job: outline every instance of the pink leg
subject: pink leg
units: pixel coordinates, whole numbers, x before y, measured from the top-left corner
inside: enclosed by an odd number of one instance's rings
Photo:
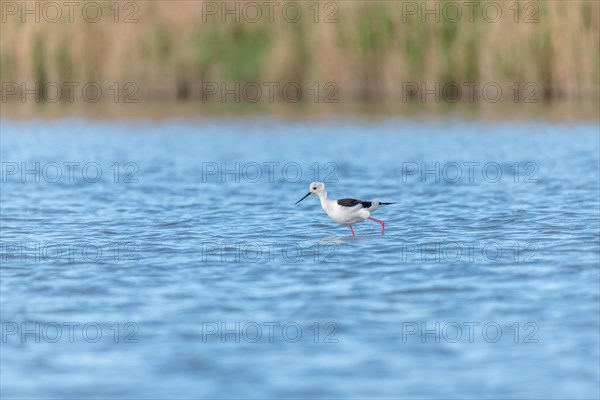
[[[351,225],[349,225],[350,229],[352,233],[352,236],[356,236],[353,229]]]
[[[367,219],[373,220],[381,224],[382,228],[382,235],[384,235],[384,225],[385,225],[384,221],[380,220],[370,217]]]

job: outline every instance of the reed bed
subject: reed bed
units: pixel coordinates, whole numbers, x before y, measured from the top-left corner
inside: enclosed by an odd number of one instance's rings
[[[469,21],[465,3],[381,1],[344,1],[317,3],[319,15],[315,15],[315,2],[297,2],[303,17],[286,19],[277,11],[269,21],[265,2],[257,2],[263,16],[254,20],[255,14],[242,2],[162,1],[120,2],[118,17],[110,8],[115,2],[100,2],[103,18],[93,23],[82,17],[81,9],[88,2],[82,1],[70,21],[64,7],[62,17],[55,23],[42,15],[38,24],[31,15],[23,15],[23,9],[6,8],[4,1],[0,42],[0,75],[3,82],[25,83],[30,88],[36,83],[60,82],[136,82],[142,97],[170,100],[200,100],[208,82],[224,83],[230,87],[236,82],[296,82],[304,88],[333,81],[339,89],[338,97],[362,101],[397,100],[405,96],[407,83],[424,84],[429,90],[453,82],[460,86],[467,82],[496,82],[505,89],[516,83],[521,87],[534,82],[542,99],[598,99],[600,82],[600,3],[596,1],[523,1],[495,2],[502,10],[502,17],[492,22],[480,10],[491,2],[481,1]],[[237,23],[235,13],[222,17],[223,7],[239,11]],[[462,15],[456,22],[455,4],[461,8]],[[288,2],[278,2],[277,10],[282,10]],[[124,21],[133,12],[132,21]]]

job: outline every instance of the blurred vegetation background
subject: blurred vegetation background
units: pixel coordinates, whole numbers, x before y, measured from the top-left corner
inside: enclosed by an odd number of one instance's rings
[[[506,88],[515,83],[535,82],[539,86],[542,100],[565,99],[598,100],[600,81],[600,1],[521,1],[499,2],[503,13],[497,22],[487,22],[481,11],[486,1],[475,9],[473,22],[469,21],[464,1],[454,3],[461,6],[462,14],[458,22],[452,22],[455,10],[447,9],[447,19],[443,13],[444,2],[438,2],[440,18],[425,14],[423,5],[434,10],[436,2],[371,1],[318,2],[319,16],[314,15],[314,2],[298,2],[303,13],[298,22],[285,21],[278,6],[272,22],[267,18],[267,8],[259,1],[263,14],[255,23],[241,15],[239,24],[231,14],[224,21],[221,12],[225,2],[179,1],[122,1],[118,17],[108,8],[115,2],[101,2],[103,14],[99,22],[91,23],[82,18],[81,7],[76,8],[72,23],[64,7],[62,16],[57,22],[39,21],[29,14],[22,22],[22,8],[16,11],[3,4],[0,57],[0,75],[3,82],[33,83],[62,82],[137,82],[141,97],[169,100],[200,100],[203,82],[298,82],[306,88],[314,83],[337,82],[342,100],[371,101],[400,99],[403,82],[427,82],[430,89],[434,82],[497,82]],[[207,9],[216,5],[219,9],[216,15],[207,15]],[[235,9],[235,2],[227,2],[229,9]],[[521,13],[515,15],[515,3]]]

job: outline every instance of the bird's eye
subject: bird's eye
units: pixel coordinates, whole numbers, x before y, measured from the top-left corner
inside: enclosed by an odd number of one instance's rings
[[[318,187],[313,187],[313,190],[316,190],[317,188]]]

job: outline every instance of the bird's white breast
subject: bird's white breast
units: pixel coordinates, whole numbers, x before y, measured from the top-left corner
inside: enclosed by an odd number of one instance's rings
[[[357,205],[352,207],[341,206],[335,201],[326,200],[324,203],[322,200],[322,207],[331,219],[338,223],[343,224],[353,224],[364,220],[370,217],[370,212],[362,207],[361,205]]]

